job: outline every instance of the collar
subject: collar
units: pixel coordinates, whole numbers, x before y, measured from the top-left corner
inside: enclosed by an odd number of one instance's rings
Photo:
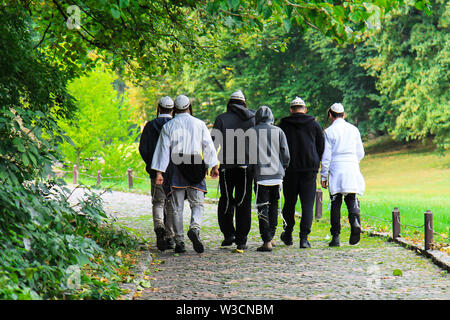
[[[162,118],[171,118],[173,117],[169,114],[160,114],[159,117]]]
[[[345,122],[346,121],[342,118],[336,118],[338,119],[334,120],[333,124],[341,122]]]
[[[190,116],[190,114],[188,113],[179,113],[174,116],[176,117],[181,117]]]

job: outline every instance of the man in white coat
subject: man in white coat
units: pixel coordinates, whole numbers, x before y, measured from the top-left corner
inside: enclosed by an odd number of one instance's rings
[[[329,245],[332,246],[340,246],[339,237],[341,227],[340,222],[340,212],[343,196],[349,213],[349,220],[351,227],[351,233],[349,243],[352,245],[359,243],[361,230],[360,221],[360,209],[358,200],[356,194],[363,195],[365,187],[365,183],[362,175],[360,171],[359,163],[364,156],[364,150],[359,130],[354,126],[344,120],[345,113],[343,105],[339,103],[334,103],[328,111],[328,118],[331,124],[325,131],[325,149],[322,157],[321,182],[323,188],[326,188],[329,180],[329,190],[331,198],[331,230],[332,240]]]
[[[211,177],[215,178],[219,175],[218,168],[218,161],[215,148],[209,131],[204,122],[192,116],[192,110],[189,98],[184,95],[179,95],[174,102],[175,112],[175,118],[164,125],[161,131],[150,168],[156,171],[156,184],[160,185],[164,183],[173,208],[175,239],[175,253],[185,253],[183,218],[184,201],[186,196],[191,208],[191,218],[189,230],[187,234],[193,245],[195,251],[201,253],[205,250],[199,236],[204,208],[204,194],[206,190],[205,175],[211,167]],[[165,179],[162,175],[163,171],[167,174]]]

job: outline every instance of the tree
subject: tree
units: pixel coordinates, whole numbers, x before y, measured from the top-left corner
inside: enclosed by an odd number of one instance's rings
[[[134,111],[129,102],[126,94],[120,94],[113,88],[118,75],[101,65],[86,75],[71,81],[68,86],[68,92],[74,97],[77,110],[71,120],[62,120],[58,122],[59,126],[72,141],[64,143],[60,147],[66,158],[70,163],[77,164],[79,168],[83,165],[89,172],[94,173],[101,168],[106,173],[115,175],[118,171],[124,173],[128,167],[138,167],[139,157],[136,147],[134,146],[138,133],[134,124]]]
[[[433,15],[429,16],[415,8],[403,7],[399,11],[395,12],[377,36],[369,40],[368,44],[378,49],[378,54],[367,60],[365,65],[368,69],[370,74],[377,77],[376,86],[380,93],[377,99],[383,108],[371,110],[371,115],[383,117],[387,120],[389,130],[397,139],[412,140],[423,140],[431,135],[441,149],[448,149],[450,144],[450,122],[449,107],[450,95],[448,73],[449,75],[449,55],[450,49],[448,17],[448,2],[439,0],[433,2]]]

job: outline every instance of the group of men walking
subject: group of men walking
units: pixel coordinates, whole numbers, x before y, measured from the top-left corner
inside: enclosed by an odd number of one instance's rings
[[[297,96],[289,105],[290,116],[282,119],[279,126],[275,126],[271,108],[262,105],[256,112],[247,108],[244,94],[239,90],[230,95],[226,112],[217,117],[210,133],[204,122],[194,117],[189,97],[179,95],[174,101],[169,97],[162,97],[158,104],[158,117],[146,124],[142,133],[139,149],[151,179],[151,186],[154,226],[159,250],[175,249],[176,254],[185,252],[183,217],[184,199],[188,200],[191,210],[191,218],[187,236],[191,241],[196,252],[201,253],[205,249],[200,237],[206,189],[205,177],[208,173],[213,178],[219,177],[220,195],[218,206],[218,224],[224,237],[221,246],[236,245],[237,250],[247,250],[247,239],[251,226],[252,194],[255,190],[260,234],[263,242],[257,251],[271,251],[275,245],[274,239],[278,218],[279,201],[283,190],[285,202],[282,210],[283,228],[280,238],[287,245],[292,245],[295,222],[295,208],[299,197],[301,202],[300,248],[311,248],[308,238],[311,230],[318,172],[321,164],[321,184],[324,189],[329,185],[331,201],[331,228],[332,240],[329,246],[340,246],[340,210],[343,197],[348,209],[351,228],[350,244],[359,243],[361,229],[359,203],[355,194],[363,195],[365,184],[359,169],[359,162],[365,154],[358,129],[344,120],[345,111],[341,103],[333,104],[328,111],[328,118],[331,124],[324,132],[313,116],[308,115],[305,102]]]

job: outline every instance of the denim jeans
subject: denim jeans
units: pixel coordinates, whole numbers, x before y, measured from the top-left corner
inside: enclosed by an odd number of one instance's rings
[[[277,224],[278,214],[278,201],[280,198],[280,185],[275,185],[271,186],[257,185],[257,196],[256,205],[258,210],[259,228],[262,240],[265,242],[270,242],[273,238],[275,234]]]

